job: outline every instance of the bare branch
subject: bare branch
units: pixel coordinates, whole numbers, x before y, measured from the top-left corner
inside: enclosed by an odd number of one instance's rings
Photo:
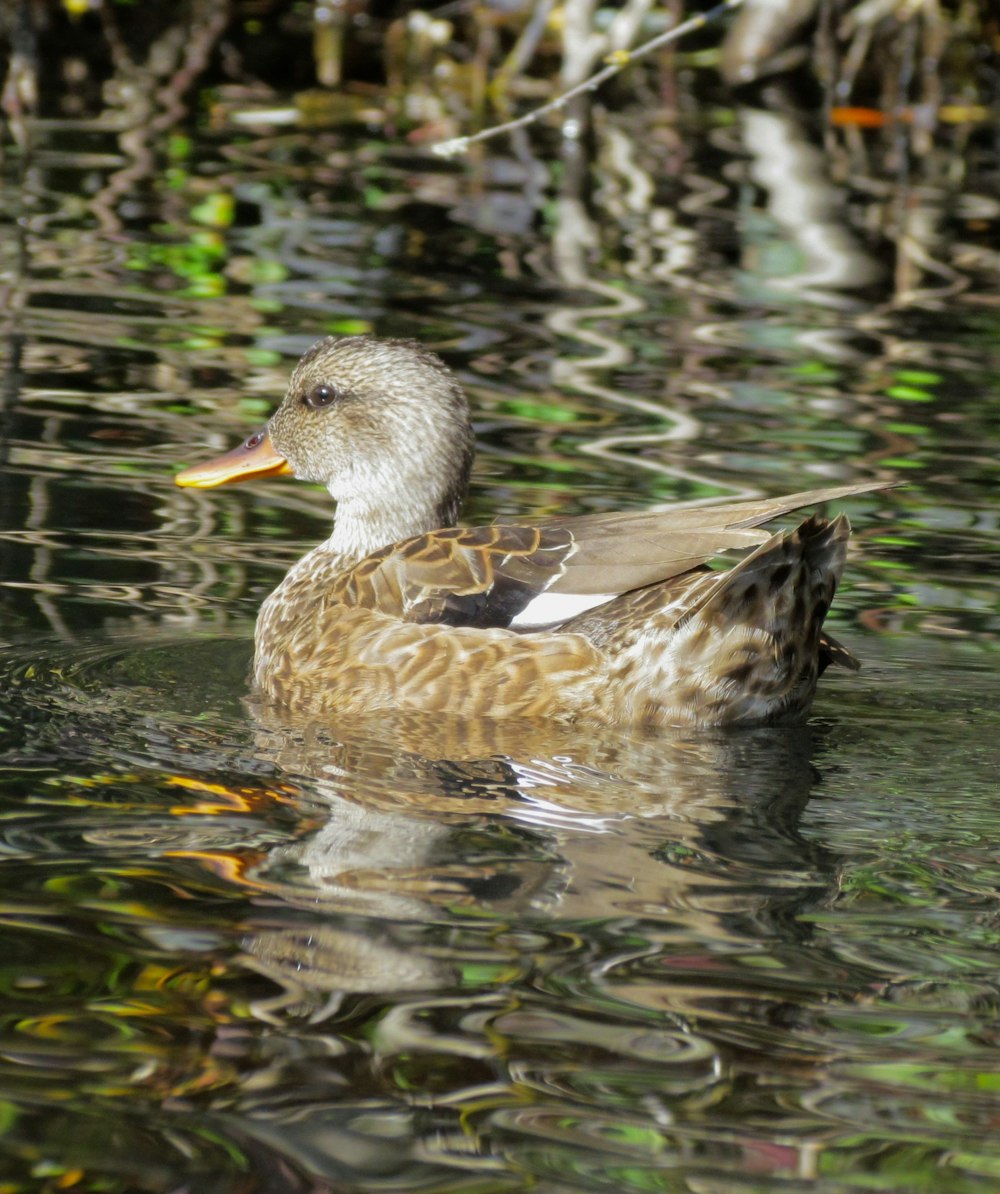
[[[594,74],[543,105],[516,119],[486,128],[477,133],[440,142],[431,148],[437,156],[448,157],[462,155],[472,145],[533,124],[543,117],[566,106],[572,99],[586,92],[595,90],[634,61],[702,27],[741,5],[744,0],[724,0],[707,12],[691,18],[649,40],[633,50],[616,49],[606,57],[606,65]]]

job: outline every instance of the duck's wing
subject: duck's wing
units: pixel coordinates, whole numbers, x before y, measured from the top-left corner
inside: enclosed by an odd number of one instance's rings
[[[464,626],[532,628],[555,624],[626,591],[641,588],[701,565],[708,557],[730,548],[754,546],[769,537],[764,533],[748,529],[671,532],[660,515],[636,515],[609,528],[590,518],[578,529],[573,519],[561,525],[538,526],[510,524],[463,529],[451,528],[425,534],[368,557],[338,580],[330,596],[342,604],[375,609],[412,622],[432,622]]]
[[[502,524],[473,528],[451,528],[424,534],[373,554],[338,579],[329,596],[344,605],[375,609],[410,622],[529,629],[555,625],[626,592],[652,585],[701,567],[707,560],[725,550],[754,547],[770,538],[758,525],[799,508],[883,487],[878,483],[801,492],[787,497],[679,510],[591,515],[539,524]]]

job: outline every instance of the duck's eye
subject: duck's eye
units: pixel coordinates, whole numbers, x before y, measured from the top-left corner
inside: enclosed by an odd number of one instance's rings
[[[332,387],[325,385],[320,385],[315,387],[303,396],[303,403],[310,407],[319,409],[331,405],[338,397],[337,391]]]

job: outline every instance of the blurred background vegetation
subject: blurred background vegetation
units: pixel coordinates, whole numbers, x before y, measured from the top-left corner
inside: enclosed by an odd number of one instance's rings
[[[716,9],[700,0],[688,5],[640,0],[601,5],[595,0],[451,0],[428,8],[398,0],[9,0],[0,8],[0,44],[7,62],[2,104],[12,137],[24,138],[23,117],[141,116],[153,103],[163,113],[196,90],[200,118],[219,121],[235,106],[245,119],[274,92],[293,95],[302,119],[317,124],[354,119],[422,142],[470,132],[544,101],[587,78],[609,55],[629,50],[694,15],[734,7],[737,14],[648,58],[624,72],[602,98],[609,105],[675,106],[697,102],[692,66],[714,64],[731,86],[745,86],[775,78],[792,79],[801,103],[821,107],[834,126],[864,128],[894,124],[927,142],[938,124],[967,127],[985,120],[1000,94],[1000,10],[989,0],[732,0]]]

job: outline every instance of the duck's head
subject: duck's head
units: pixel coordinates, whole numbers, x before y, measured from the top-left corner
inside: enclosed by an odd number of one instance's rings
[[[285,473],[325,485],[338,504],[337,524],[355,523],[351,537],[368,549],[455,522],[466,488],[474,450],[466,397],[454,377],[438,357],[414,341],[351,337],[322,339],[307,351],[295,368],[282,403],[265,426],[228,454],[177,474],[175,481],[179,486],[204,488]]]

